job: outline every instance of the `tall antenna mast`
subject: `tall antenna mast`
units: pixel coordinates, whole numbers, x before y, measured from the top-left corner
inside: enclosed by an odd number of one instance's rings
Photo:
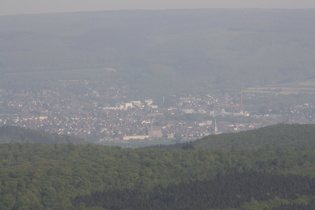
[[[215,117],[215,123],[214,134],[218,134],[219,133],[218,130],[216,119]]]
[[[244,113],[243,108],[243,92],[241,88],[241,95],[240,108],[240,113],[243,114]]]

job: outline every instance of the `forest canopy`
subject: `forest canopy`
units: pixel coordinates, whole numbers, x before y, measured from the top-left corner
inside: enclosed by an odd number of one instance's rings
[[[0,177],[0,209],[92,209],[96,207],[108,209],[120,209],[127,206],[136,209],[144,205],[152,205],[152,210],[161,207],[172,209],[172,205],[182,205],[201,206],[201,209],[216,208],[236,208],[253,209],[253,206],[269,209],[277,208],[284,209],[290,206],[302,206],[306,208],[314,204],[315,153],[313,148],[305,149],[309,142],[308,135],[299,135],[299,140],[292,136],[292,130],[299,130],[311,134],[314,129],[309,125],[277,125],[233,135],[242,135],[244,141],[239,144],[249,144],[252,136],[266,136],[260,141],[267,141],[279,129],[277,138],[273,137],[274,144],[243,147],[237,145],[233,148],[227,143],[227,147],[221,146],[217,148],[205,147],[207,143],[212,144],[211,138],[201,140],[204,146],[198,149],[198,140],[194,146],[187,146],[170,147],[127,149],[90,144],[79,144],[67,143],[63,144],[23,143],[6,143],[0,144],[0,164],[1,168]],[[210,194],[223,196],[218,197],[215,204],[203,203]],[[235,191],[243,187],[250,187],[250,195],[240,192]],[[301,186],[295,191],[284,190],[294,186]],[[201,197],[188,199],[192,192]],[[28,130],[20,129],[20,135],[27,134]],[[293,139],[299,141],[298,145],[290,143]],[[112,202],[104,204],[100,200],[109,200]],[[181,191],[180,198],[175,196],[177,191]],[[276,180],[281,186],[272,184]],[[254,187],[256,183],[261,183],[260,187]],[[214,191],[203,191],[210,188]],[[231,199],[229,204],[224,200]],[[215,184],[219,187],[210,187]]]

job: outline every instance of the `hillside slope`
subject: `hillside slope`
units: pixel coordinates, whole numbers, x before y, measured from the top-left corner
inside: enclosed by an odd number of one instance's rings
[[[4,127],[0,127],[0,144],[7,143],[46,143],[50,144],[63,143],[84,143],[84,139],[79,138],[67,135],[60,135],[52,133],[50,133],[42,131],[37,131],[29,129],[13,126],[2,126]]]
[[[84,79],[99,80],[105,80],[113,76],[106,74],[104,69],[111,68],[117,69],[115,81],[121,81],[129,87],[132,92],[152,94],[157,92],[164,93],[183,91],[200,91],[213,88],[242,88],[263,85],[307,80],[315,78],[315,42],[314,38],[315,28],[315,9],[303,10],[241,9],[197,9],[193,10],[144,11],[117,11],[34,15],[0,16],[0,23],[0,76],[1,86],[31,86],[35,84],[47,85],[47,81]]]
[[[149,209],[173,209],[177,206],[191,205],[192,209],[227,208],[262,209],[287,208],[291,206],[307,209],[313,205],[315,197],[315,150],[311,143],[313,125],[277,125],[253,131],[244,132],[239,134],[232,134],[225,140],[215,149],[206,144],[202,145],[198,140],[194,146],[186,143],[186,147],[172,148],[150,148],[128,149],[89,144],[70,144],[4,143],[0,145],[0,193],[0,209],[96,209],[94,208],[120,209],[128,207],[132,209]],[[18,128],[4,127],[8,132],[1,131],[3,137],[14,139],[20,138],[30,139],[34,136],[43,136],[41,132],[32,131],[32,135],[27,136],[31,131]],[[258,134],[264,139],[269,136],[275,144],[270,146],[258,145],[246,146],[241,138],[249,142]],[[234,144],[240,148],[233,149],[230,142],[234,135],[240,145]],[[299,136],[299,148],[294,143],[290,146],[291,141],[295,142]]]
[[[264,147],[277,148],[294,148],[300,150],[315,150],[315,125],[311,124],[309,125],[291,124],[293,125],[285,124],[281,124],[266,127],[254,130],[246,131],[234,134],[230,133],[217,135],[211,135],[203,138],[192,143],[195,148],[204,149],[228,149],[226,150],[235,149],[256,149]]]

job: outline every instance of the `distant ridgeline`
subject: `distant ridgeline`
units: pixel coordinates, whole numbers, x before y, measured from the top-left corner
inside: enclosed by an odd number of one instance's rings
[[[217,135],[210,135],[198,140],[192,142],[175,144],[173,145],[163,145],[151,146],[147,148],[171,148],[194,149],[225,149],[229,150],[234,149],[240,150],[241,149],[255,149],[263,147],[275,148],[282,147],[296,148],[300,150],[304,150],[315,149],[315,124],[279,124],[253,130],[238,132],[240,133],[228,133]],[[85,143],[84,139],[68,135],[61,135],[54,133],[50,133],[42,131],[37,131],[30,129],[14,126],[4,126],[0,128],[0,143]]]
[[[31,15],[1,16],[0,25],[1,60],[0,67],[0,87],[18,88],[33,87],[31,88],[58,86],[60,81],[67,80],[81,80],[104,81],[109,88],[117,84],[123,84],[127,86],[130,94],[134,93],[148,96],[178,92],[201,92],[215,88],[232,90],[249,87],[263,87],[267,85],[306,81],[315,78],[315,58],[314,25],[315,9],[293,10],[265,9],[194,9],[196,10],[136,11],[117,11],[66,13]],[[250,91],[264,91],[260,88]]]
[[[244,131],[237,133],[228,133],[217,135],[210,135],[198,140],[191,142],[181,143],[170,145],[162,145],[152,146],[148,148],[171,148],[194,149],[209,149],[218,150],[216,149],[233,150],[258,149],[262,148],[267,149],[273,149],[282,148],[302,150],[315,150],[315,124],[279,124],[253,130]]]
[[[54,133],[49,133],[42,131],[37,131],[20,127],[12,126],[2,126],[4,127],[0,127],[0,143],[47,143],[51,144],[56,143],[83,143],[84,139],[79,138],[68,135],[61,135]]]
[[[80,141],[73,137],[47,133],[9,126],[0,128],[0,197],[0,209],[74,209],[78,210],[113,209],[160,209],[268,209],[277,210],[300,209],[314,209],[315,203],[315,125],[276,125],[255,130],[231,134],[225,134],[209,136],[191,143],[179,144],[172,146],[158,146],[154,148],[140,148],[136,149],[104,146],[93,144],[76,144],[68,143]]]
[[[315,125],[313,124],[299,125],[301,124],[280,124],[278,125],[268,126],[260,129],[245,131],[235,134],[229,133],[217,135],[211,135],[203,138],[192,143],[196,148],[205,149],[209,148],[216,149],[253,149],[263,147],[268,147],[275,148],[279,147],[295,148],[301,150],[315,150]]]

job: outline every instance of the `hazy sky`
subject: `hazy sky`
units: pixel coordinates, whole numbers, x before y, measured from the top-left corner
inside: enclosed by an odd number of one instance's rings
[[[86,11],[111,10],[134,9],[153,9],[157,10],[164,9],[174,9],[197,8],[285,8],[289,9],[296,8],[315,8],[315,0],[0,0],[0,15],[17,14],[49,13],[54,12],[63,12]]]

